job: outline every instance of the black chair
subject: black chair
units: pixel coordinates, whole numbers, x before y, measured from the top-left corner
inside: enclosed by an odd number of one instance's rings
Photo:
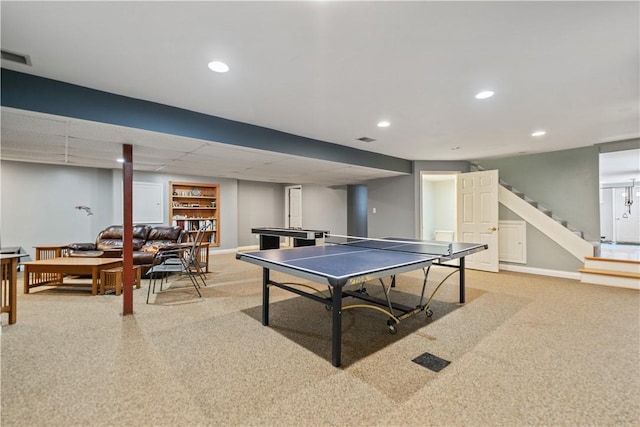
[[[207,224],[198,230],[192,244],[185,244],[160,249],[154,258],[153,266],[148,270],[149,284],[147,298],[147,304],[151,292],[155,293],[156,280],[160,278],[160,291],[162,291],[162,286],[164,281],[168,280],[169,275],[174,274],[186,274],[191,281],[199,297],[202,297],[199,289],[201,285],[206,286],[205,278],[201,263],[199,259],[200,249],[202,247],[206,229],[210,226]]]
[[[200,279],[203,286],[206,286],[206,276],[204,270],[207,263],[200,260],[201,251],[204,244],[204,239],[206,236],[206,232],[211,225],[212,224],[207,223],[199,228],[191,245],[187,248],[185,248],[185,254],[189,261],[189,266],[197,275],[196,277]],[[177,264],[181,261],[177,259],[169,259],[166,261],[170,264]]]

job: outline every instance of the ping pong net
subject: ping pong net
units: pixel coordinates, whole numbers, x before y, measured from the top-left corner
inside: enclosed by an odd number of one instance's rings
[[[452,256],[452,243],[448,242],[434,241],[426,241],[410,239],[394,238],[364,238],[364,237],[327,234],[325,237],[325,244],[336,245],[345,245],[373,249],[402,252],[407,253],[429,255],[448,256]]]

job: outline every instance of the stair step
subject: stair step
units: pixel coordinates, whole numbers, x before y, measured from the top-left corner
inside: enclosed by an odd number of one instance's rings
[[[585,261],[584,268],[589,269],[612,271],[636,274],[640,274],[640,261],[619,259],[596,257],[585,257]]]
[[[608,286],[640,290],[640,273],[616,271],[603,269],[587,268],[580,268],[579,271],[581,274],[581,282],[584,283]]]
[[[550,217],[552,217],[552,211],[544,207],[545,206],[538,205],[538,207],[537,208],[546,215]]]
[[[552,211],[542,206],[538,202],[533,199],[529,197],[524,193],[515,188],[511,185],[505,182],[501,179],[499,179],[500,185],[518,197],[524,200],[528,203],[533,207],[537,209],[563,226],[563,227],[567,228],[580,238],[584,239],[584,236],[582,232],[570,227],[568,221],[558,217],[554,215]]]
[[[581,273],[588,274],[601,275],[615,277],[620,277],[640,280],[640,273],[626,272],[617,271],[602,269],[584,268],[580,268],[578,271]]]
[[[584,260],[598,261],[602,261],[618,263],[625,264],[632,264],[640,266],[640,261],[624,259],[611,258],[607,258],[594,256],[588,256],[584,258],[586,259]]]

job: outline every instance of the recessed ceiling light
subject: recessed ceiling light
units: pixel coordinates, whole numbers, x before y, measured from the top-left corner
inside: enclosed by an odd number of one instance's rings
[[[482,91],[476,94],[475,97],[477,99],[486,99],[492,97],[494,94],[494,92],[489,90],[485,90],[487,91]]]
[[[222,62],[218,61],[213,61],[208,64],[208,68],[215,72],[223,73],[229,71],[229,69],[228,65]]]
[[[125,161],[125,159],[123,158],[118,158],[117,161],[119,163],[124,163]]]
[[[378,122],[377,126],[382,128],[387,127],[391,126],[390,125],[390,122],[386,121],[381,121],[379,122]]]
[[[546,133],[547,132],[543,130],[539,130],[532,133],[531,136],[536,137],[540,137],[545,135]]]

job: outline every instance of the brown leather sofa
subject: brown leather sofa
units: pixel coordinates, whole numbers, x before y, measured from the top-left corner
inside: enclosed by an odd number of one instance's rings
[[[153,263],[153,259],[157,248],[182,243],[186,238],[186,233],[180,226],[173,226],[159,225],[155,226],[143,225],[134,225],[133,230],[133,264],[143,266],[143,275]],[[99,233],[96,239],[95,243],[72,243],[67,246],[70,256],[79,255],[96,251],[107,253],[111,250],[123,248],[123,225],[112,225]]]

